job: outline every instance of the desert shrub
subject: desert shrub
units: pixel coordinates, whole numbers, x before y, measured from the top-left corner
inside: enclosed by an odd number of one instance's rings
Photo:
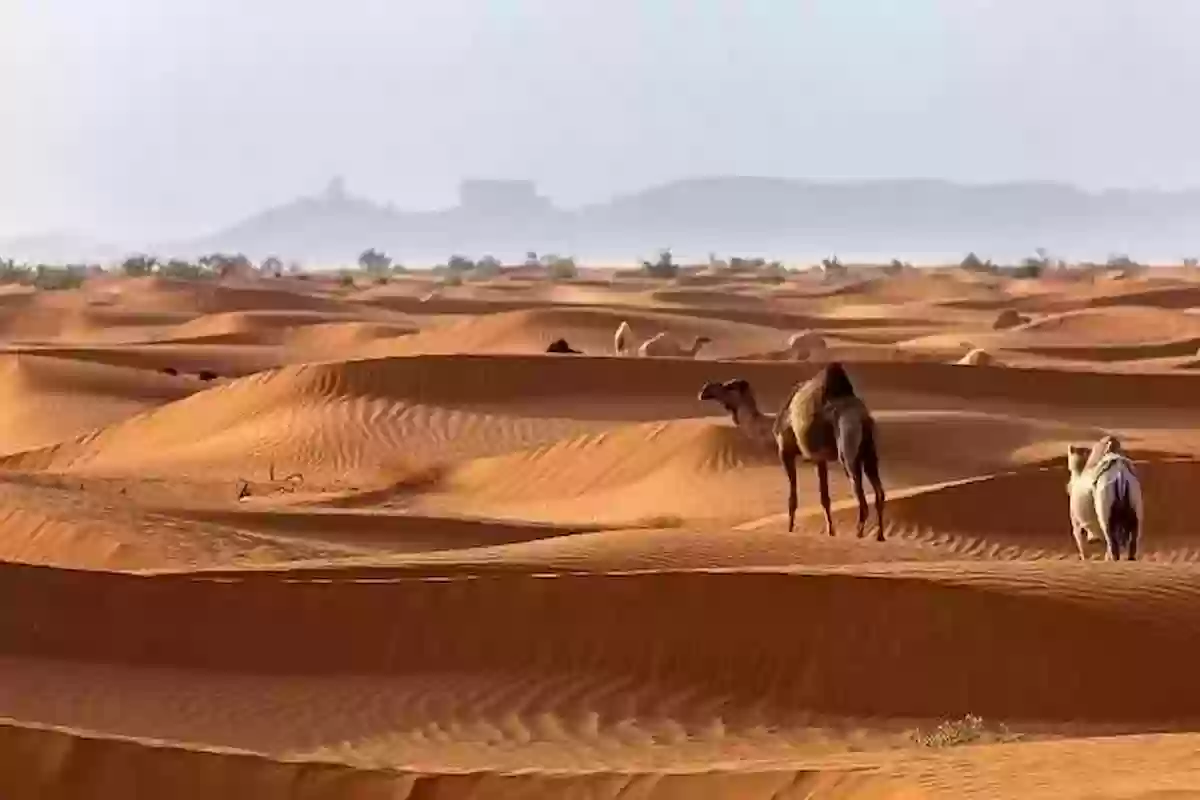
[[[166,277],[189,280],[213,277],[214,273],[203,266],[178,259],[171,259],[165,264],[158,266],[158,273]]]
[[[835,255],[830,258],[821,259],[821,270],[827,275],[842,274],[846,272],[846,268],[840,261],[839,257]]]
[[[59,267],[47,265],[37,265],[32,272],[31,281],[36,288],[47,290],[60,290],[77,288],[83,284],[86,278],[86,270],[78,267]]]
[[[463,285],[463,276],[457,272],[447,272],[442,279],[441,285],[451,287]]]
[[[1046,262],[1037,258],[1029,257],[1024,259],[1016,266],[1010,269],[1010,273],[1012,277],[1022,279],[1036,278],[1042,276],[1045,272],[1048,266]]]
[[[578,277],[578,271],[577,266],[573,258],[567,257],[561,257],[551,254],[542,258],[541,262],[545,267],[548,277],[552,280],[570,280]]]
[[[249,258],[243,254],[212,253],[200,257],[197,262],[204,271],[220,278],[224,278],[239,270],[248,271],[253,269],[253,265]]]
[[[475,264],[469,259],[460,255],[452,255],[445,265],[446,270],[452,273],[464,273],[469,272],[475,268]]]
[[[121,267],[122,271],[128,276],[133,277],[140,277],[149,275],[153,273],[158,265],[157,259],[153,256],[139,255],[135,255],[127,258],[122,262]]]
[[[731,257],[728,262],[727,268],[730,272],[739,273],[752,273],[757,272],[767,265],[765,259],[759,258],[753,258]]]
[[[475,280],[488,279],[499,275],[502,269],[502,265],[499,260],[489,255],[487,255],[478,260],[470,271],[470,277]]]
[[[1185,268],[1192,269],[1196,269],[1200,264],[1200,259],[1190,257],[1182,259],[1182,263]]]
[[[679,266],[673,261],[673,257],[669,248],[660,251],[657,260],[653,263],[646,261],[642,261],[642,271],[647,275],[651,277],[668,279],[677,277],[679,270]]]
[[[16,264],[12,259],[0,259],[0,284],[26,284],[31,282],[33,275],[32,271],[28,266]]]
[[[1139,268],[1139,264],[1127,255],[1123,254],[1113,254],[1107,259],[1106,266],[1109,269],[1130,270]]]
[[[990,731],[981,717],[973,714],[969,714],[960,719],[941,722],[932,732],[917,731],[913,733],[912,738],[915,743],[923,747],[940,748],[976,743],[986,739],[1005,741],[1011,741],[1017,738],[1003,724],[999,724],[994,730]]]
[[[342,271],[339,275],[338,282],[340,286],[348,288],[354,287],[355,285],[354,275],[348,271]]]
[[[358,264],[361,269],[371,275],[375,276],[385,274],[391,269],[391,258],[385,254],[372,248],[362,251],[358,258]]]

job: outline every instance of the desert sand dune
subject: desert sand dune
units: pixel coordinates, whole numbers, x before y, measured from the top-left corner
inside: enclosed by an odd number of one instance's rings
[[[11,453],[68,441],[84,433],[148,409],[185,397],[199,386],[172,376],[101,364],[40,356],[40,355],[0,355],[0,452]]]
[[[0,795],[17,797],[598,798],[1183,797],[1200,790],[1193,657],[1200,646],[1200,559],[1192,488],[1200,477],[1200,290],[1190,274],[1064,274],[1031,281],[953,270],[856,271],[841,279],[795,274],[778,283],[712,273],[668,282],[596,269],[571,282],[504,276],[430,291],[442,279],[416,274],[344,284],[336,277],[190,281],[104,276],[71,291],[0,290]],[[786,481],[773,446],[747,440],[718,405],[696,398],[704,382],[745,378],[768,414],[829,358],[841,361],[876,417],[887,503],[884,543],[854,537],[855,501],[839,466],[830,471],[837,537],[825,536],[814,471],[800,469],[798,531],[786,532]],[[1067,519],[1065,449],[1116,433],[1137,467],[1148,509],[1140,561],[1079,561]],[[616,357],[609,351],[622,319],[640,336],[711,337],[698,359]],[[785,361],[788,336],[816,330],[829,348],[815,361]],[[998,363],[966,367],[953,363],[978,347]],[[585,355],[545,354],[560,337]],[[947,722],[947,742],[920,736]]]

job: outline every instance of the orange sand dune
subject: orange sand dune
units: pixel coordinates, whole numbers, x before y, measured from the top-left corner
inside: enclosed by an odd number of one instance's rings
[[[179,377],[113,366],[34,355],[0,355],[0,451],[10,453],[68,441],[86,432],[137,413],[188,396],[200,385]]]
[[[557,442],[531,451],[475,460],[449,471],[420,496],[404,488],[393,501],[434,514],[458,510],[476,515],[541,520],[571,525],[589,520],[614,527],[650,520],[752,519],[784,508],[786,485],[774,451],[751,443],[729,423],[698,420],[637,424]],[[879,413],[880,451],[891,486],[909,486],[998,471],[1051,452],[1059,455],[1068,443],[1097,438],[1098,432],[1076,428],[1056,427],[1025,420],[950,412],[884,412]],[[809,469],[800,476],[805,504],[817,504],[817,481]],[[928,453],[927,429],[937,425],[945,450]],[[832,479],[835,496],[849,493],[839,468]]]
[[[789,275],[782,282],[713,272],[666,281],[585,268],[581,280],[553,282],[510,274],[451,287],[418,272],[349,286],[335,276],[192,281],[105,276],[68,291],[0,290],[0,786],[4,798],[198,797],[343,798],[1167,798],[1200,793],[1200,697],[1193,690],[1200,606],[1190,491],[1200,477],[1200,299],[1192,274],[1062,274],[1024,281],[954,270]],[[786,531],[786,481],[773,444],[748,441],[719,406],[696,397],[703,382],[746,378],[767,413],[822,364],[784,360],[789,335],[818,330],[874,414],[886,493],[885,543],[855,536],[856,504],[840,465],[829,470],[837,536],[826,536],[814,467],[800,464],[797,530]],[[1064,450],[1115,432],[1134,457],[1146,498],[1145,538],[1138,563],[1079,562],[1068,525]],[[641,336],[712,337],[698,359],[615,358],[609,351],[620,320]],[[974,347],[996,357],[990,367],[953,364]],[[563,337],[586,355],[546,355],[546,344]],[[997,314],[1011,308],[1029,320],[997,330]],[[952,724],[944,741],[920,738],[941,723]]]
[[[191,395],[182,401],[141,413],[71,442],[16,455],[1,462],[6,468],[90,475],[213,478],[261,480],[271,473],[301,475],[306,485],[334,486],[393,479],[458,456],[481,455],[552,439],[571,432],[593,428],[597,424],[567,419],[550,421],[445,408],[421,402],[414,388],[377,370],[371,362],[352,362],[341,365],[307,365],[254,375]]]
[[[554,339],[564,338],[577,349],[591,355],[614,356],[614,335],[621,321],[628,321],[639,343],[662,331],[668,333],[686,347],[698,335],[708,336],[712,341],[701,350],[700,358],[725,357],[764,349],[785,347],[788,336],[772,328],[693,316],[613,310],[556,308],[515,311],[468,318],[409,337],[395,340],[369,352],[373,355],[410,355],[438,353],[542,353]]]
[[[851,718],[940,719],[972,713],[1011,723],[1186,726],[1200,714],[1189,661],[1178,656],[1193,642],[1197,611],[1196,569],[1178,564],[1113,565],[1105,569],[1079,562],[1003,563],[964,561],[797,568],[575,575],[491,574],[437,578],[367,578],[360,568],[347,580],[249,572],[243,579],[178,575],[141,577],[10,566],[0,576],[0,594],[8,607],[25,610],[5,627],[4,657],[138,668],[202,670],[251,675],[308,676],[358,675],[385,678],[403,693],[406,677],[459,672],[479,676],[585,674],[621,683],[684,687],[692,710],[720,698],[728,728],[810,713]],[[1103,663],[1114,636],[1140,655],[1124,665],[1125,691],[1106,694],[1112,677],[1103,670],[1080,670],[1077,665]],[[1028,648],[1037,648],[1038,670],[1026,669]],[[782,609],[822,609],[820,614],[772,614]],[[0,696],[0,708],[18,701]]]

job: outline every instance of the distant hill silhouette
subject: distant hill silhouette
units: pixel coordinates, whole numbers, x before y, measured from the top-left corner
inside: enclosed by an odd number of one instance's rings
[[[1102,259],[1110,252],[1173,260],[1200,252],[1200,193],[1127,190],[1089,193],[1065,184],[1033,182],[970,186],[937,180],[878,180],[838,183],[756,177],[715,177],[681,180],[575,209],[558,208],[523,181],[468,181],[463,184],[459,206],[433,212],[405,212],[350,194],[337,178],[318,195],[297,198],[201,238],[140,249],[166,254],[188,255],[214,251],[241,252],[257,259],[272,255],[318,264],[351,263],[367,246],[382,249],[402,263],[440,263],[456,252],[474,258],[488,253],[507,261],[520,260],[528,250],[572,254],[584,260],[630,261],[669,246],[679,255],[703,256],[707,252],[809,259],[832,253],[865,253],[912,258],[928,253],[961,254],[972,251],[998,258],[1019,257],[1043,246],[1054,254]]]

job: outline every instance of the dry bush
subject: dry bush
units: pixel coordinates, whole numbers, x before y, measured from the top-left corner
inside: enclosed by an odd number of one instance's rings
[[[990,741],[1015,741],[1018,737],[1010,732],[1002,722],[990,731],[981,717],[969,713],[961,719],[944,721],[937,726],[933,731],[925,732],[919,729],[911,735],[912,740],[920,746],[934,748],[950,747]]]

